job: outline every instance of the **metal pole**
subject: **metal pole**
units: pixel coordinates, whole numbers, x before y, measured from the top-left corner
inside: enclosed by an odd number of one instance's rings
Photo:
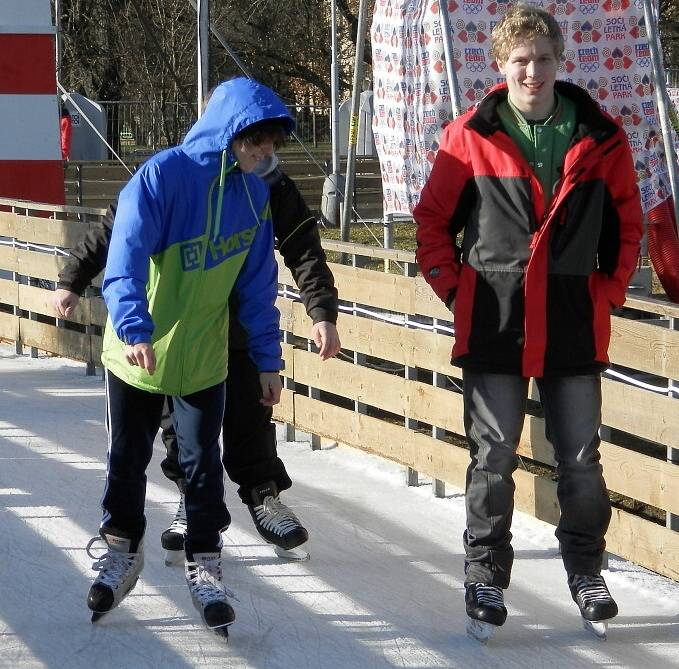
[[[353,196],[355,176],[355,167],[359,122],[360,93],[363,74],[363,63],[368,4],[367,0],[360,0],[357,32],[356,39],[356,49],[352,93],[352,99],[348,143],[347,168],[343,209],[341,223],[341,241],[350,241],[350,226],[353,202]]]
[[[679,226],[679,169],[677,165],[672,137],[665,80],[659,44],[659,38],[657,30],[658,25],[651,4],[651,0],[643,0],[644,14],[650,49],[655,83],[658,112],[662,133],[668,172],[674,204],[675,220]]]
[[[204,104],[204,99],[209,89],[209,46],[210,24],[209,16],[210,0],[198,0],[197,5],[197,71],[197,99],[198,118],[202,115]]]
[[[56,77],[57,81],[61,81],[62,44],[61,29],[61,0],[54,0],[56,33],[55,38],[55,63]]]
[[[451,98],[451,107],[454,118],[460,115],[462,110],[461,99],[454,64],[454,60],[452,50],[452,33],[447,5],[447,0],[443,0],[439,4],[442,22],[444,56],[449,87]]]
[[[386,214],[383,220],[383,244],[385,249],[389,249],[393,248],[393,221],[394,217],[393,214]],[[384,271],[388,273],[390,270],[390,261],[385,258],[384,263]]]
[[[333,176],[339,173],[340,166],[339,149],[339,129],[338,108],[339,86],[338,56],[337,47],[337,25],[336,0],[331,0],[331,132],[332,154],[332,170]],[[334,218],[337,221],[339,217]]]
[[[334,186],[333,215],[332,219],[335,227],[340,219],[341,214],[340,201],[342,197],[340,190],[340,158],[339,135],[339,117],[338,113],[339,99],[339,78],[337,32],[337,15],[336,0],[331,0],[331,133],[332,155],[332,166],[331,179]]]

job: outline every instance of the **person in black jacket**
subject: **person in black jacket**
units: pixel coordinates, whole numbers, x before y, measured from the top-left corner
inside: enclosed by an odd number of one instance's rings
[[[291,510],[280,501],[279,493],[291,487],[292,483],[277,452],[275,430],[272,420],[272,408],[261,404],[261,391],[256,368],[248,353],[245,333],[235,318],[231,318],[229,337],[229,369],[226,384],[226,408],[223,425],[223,464],[230,479],[239,485],[238,494],[249,509],[257,530],[266,541],[273,544],[280,556],[300,559],[308,556],[297,547],[308,541],[308,533]],[[335,356],[341,348],[336,326],[338,303],[334,280],[321,245],[317,224],[293,181],[278,168],[278,159],[274,156],[258,167],[258,173],[270,185],[270,202],[277,246],[298,287],[307,312],[313,322],[312,337],[323,361]],[[54,308],[60,316],[67,318],[72,314],[82,293],[105,267],[117,203],[112,203],[101,222],[89,231],[81,242],[72,249],[70,260],[60,273],[53,299]],[[165,475],[177,484],[181,496],[175,519],[161,537],[161,542],[166,551],[166,564],[182,560],[186,521],[183,501],[184,475],[178,459],[178,449],[171,415],[172,405],[167,401],[162,424],[162,438],[168,454],[161,466]],[[238,309],[237,304],[231,304],[230,309]]]

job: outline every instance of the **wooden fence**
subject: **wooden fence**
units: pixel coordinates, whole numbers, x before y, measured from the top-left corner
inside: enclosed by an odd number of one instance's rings
[[[110,161],[106,162],[86,161],[70,163],[66,171],[65,180],[67,204],[74,206],[104,208],[117,197],[131,175],[121,163]],[[320,212],[325,177],[324,168],[329,156],[320,154],[315,155],[315,163],[305,153],[287,150],[281,153],[281,168],[294,180],[311,209],[317,213]],[[358,157],[354,196],[355,217],[368,220],[381,219],[383,215],[381,174],[378,159]],[[139,163],[134,163],[129,166],[132,171],[136,170]],[[345,160],[339,165],[342,171],[346,170]]]
[[[416,482],[420,473],[433,479],[435,494],[444,495],[446,482],[462,488],[469,456],[463,445],[462,402],[459,371],[448,363],[452,342],[450,315],[416,271],[412,253],[325,241],[326,249],[350,255],[353,266],[332,264],[343,307],[338,323],[344,349],[338,359],[321,362],[307,338],[312,326],[298,300],[289,270],[279,263],[281,327],[284,333],[285,391],[275,414],[279,420],[313,434],[312,447],[319,447],[321,437],[347,444],[403,464],[410,484]],[[673,395],[672,379],[679,379],[679,307],[660,301],[629,298],[623,317],[613,317],[611,357],[623,379],[605,375],[603,383],[604,440],[600,448],[605,476],[615,507],[607,539],[609,551],[679,581],[679,405]],[[66,258],[60,252],[76,242],[101,211],[45,206],[40,213],[53,218],[36,218],[37,211],[0,199],[0,205],[14,204],[14,213],[0,213],[0,338],[33,348],[92,363],[98,360],[105,309],[99,295],[84,296],[70,323],[54,320],[50,287]],[[524,466],[516,472],[516,507],[552,524],[557,522],[559,512],[553,475],[554,455],[544,435],[544,422],[537,409],[526,421],[519,450]],[[357,268],[365,257],[382,259],[391,272]]]

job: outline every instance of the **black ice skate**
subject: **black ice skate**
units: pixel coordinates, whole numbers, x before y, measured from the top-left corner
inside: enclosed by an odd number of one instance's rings
[[[309,554],[304,550],[298,547],[308,540],[308,533],[293,512],[280,501],[275,483],[268,482],[253,489],[252,494],[253,504],[248,507],[258,532],[264,540],[273,545],[276,553],[279,557],[294,560],[304,560],[309,559]]]
[[[605,640],[608,626],[608,620],[616,616],[618,612],[617,604],[611,596],[602,575],[571,575],[568,579],[568,583],[573,599],[579,607],[585,630],[591,632],[600,639]]]
[[[175,516],[170,526],[161,534],[161,543],[162,547],[165,551],[165,564],[168,566],[182,564],[184,561],[184,546],[187,527],[187,522],[185,504],[185,495],[182,487],[180,485],[180,499]]]
[[[467,624],[467,632],[469,636],[483,643],[488,641],[497,627],[501,626],[506,622],[507,611],[504,605],[503,591],[500,587],[479,583],[465,584],[465,594],[466,612],[469,618]]]
[[[135,586],[144,563],[143,552],[143,546],[141,540],[135,546],[130,538],[114,534],[110,531],[101,530],[100,536],[92,538],[87,545],[87,554],[95,560],[91,568],[99,572],[88,593],[88,608],[93,611],[91,619],[93,623],[100,619],[103,615],[116,607]],[[97,542],[103,542],[107,548],[106,552],[99,558],[91,553],[92,546]]]
[[[214,630],[223,636],[228,637],[228,626],[235,621],[235,612],[228,602],[228,598],[238,600],[234,593],[225,587],[222,581],[221,556],[219,552],[210,553],[194,554],[191,561],[187,560],[185,567],[185,575],[194,606],[200,613],[203,621],[207,627]]]

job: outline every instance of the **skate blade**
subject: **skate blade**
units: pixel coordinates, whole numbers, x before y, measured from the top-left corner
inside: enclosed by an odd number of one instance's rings
[[[113,605],[112,608],[106,611],[92,611],[91,622],[93,624],[100,620],[104,616],[108,614],[116,608],[130,592],[134,589],[137,584],[139,577],[137,576],[131,584],[129,588],[123,595],[119,602]]]
[[[591,621],[583,619],[583,628],[587,631],[594,635],[598,639],[603,641],[607,640],[607,636],[608,622],[604,621]]]
[[[469,637],[484,644],[492,637],[496,629],[495,625],[472,618],[469,618],[466,626],[466,630]]]
[[[295,561],[305,561],[310,559],[310,555],[307,551],[300,547],[287,550],[275,545],[274,546],[274,553],[280,558]]]
[[[229,637],[229,628],[232,623],[222,626],[210,628],[207,628],[218,636],[228,641]]]
[[[185,554],[184,550],[177,551],[171,550],[165,550],[165,566],[178,566],[184,564]]]

